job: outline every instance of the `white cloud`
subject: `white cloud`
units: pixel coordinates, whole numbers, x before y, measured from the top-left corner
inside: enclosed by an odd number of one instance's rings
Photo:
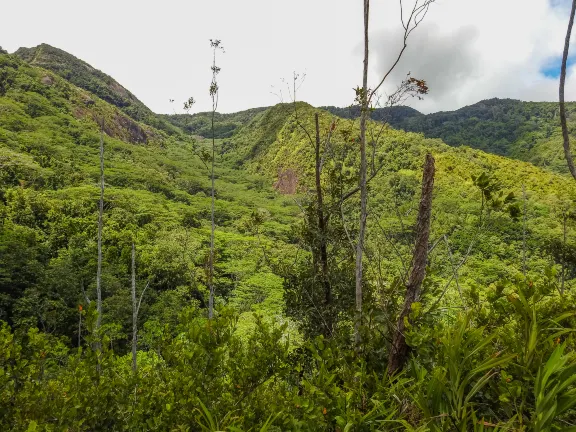
[[[412,34],[406,54],[387,87],[389,91],[393,88],[393,82],[399,80],[408,69],[414,76],[427,80],[431,90],[425,100],[414,102],[412,106],[424,112],[454,109],[493,97],[504,97],[536,101],[556,101],[558,96],[558,79],[544,76],[542,69],[562,53],[568,15],[565,4],[553,4],[548,0],[444,0],[432,6],[426,21]],[[393,59],[394,53],[387,45],[375,42],[376,73],[381,73]],[[570,72],[567,88],[567,99],[576,99],[576,76]],[[398,32],[382,30],[373,35],[374,41],[398,38]]]
[[[12,52],[21,46],[32,46],[45,42],[68,51],[114,77],[156,112],[171,112],[170,98],[182,101],[192,94],[198,102],[197,110],[207,110],[210,106],[208,92],[211,56],[208,39],[221,38],[227,51],[220,59],[220,111],[227,112],[277,103],[279,99],[271,93],[271,85],[279,86],[281,78],[290,78],[292,71],[307,72],[307,78],[298,96],[314,105],[349,105],[353,99],[353,88],[361,82],[362,60],[362,2],[347,0],[215,0],[210,2],[195,0],[101,0],[96,4],[67,0],[6,0],[2,6],[3,24],[0,28],[0,45]],[[567,0],[437,0],[422,26],[414,32],[406,55],[389,84],[397,83],[408,71],[429,81],[431,92],[425,101],[414,103],[413,107],[426,112],[456,108],[490,97],[512,97],[527,100],[557,100],[557,80],[545,78],[539,71],[549,59],[561,54],[567,21]],[[394,42],[400,30],[397,0],[372,0],[371,83],[375,82],[396,51]],[[567,87],[569,99],[576,99],[576,79],[572,73]]]

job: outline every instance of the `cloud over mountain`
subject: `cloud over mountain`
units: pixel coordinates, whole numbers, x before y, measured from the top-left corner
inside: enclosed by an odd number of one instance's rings
[[[412,103],[414,107],[425,112],[453,109],[492,97],[513,98],[536,101],[553,101],[557,99],[558,87],[557,70],[562,52],[568,17],[566,1],[532,0],[485,0],[481,2],[470,0],[445,0],[433,5],[426,20],[411,36],[405,55],[392,75],[386,90],[391,91],[395,83],[399,82],[409,69],[415,77],[426,79],[431,90],[425,101]],[[376,31],[372,37],[375,62],[375,74],[381,74],[392,63],[401,45],[401,28]],[[572,100],[576,99],[576,78],[571,67],[567,84],[567,97]]]

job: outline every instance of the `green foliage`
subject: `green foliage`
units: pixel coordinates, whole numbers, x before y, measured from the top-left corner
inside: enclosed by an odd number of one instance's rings
[[[409,107],[399,106],[373,109],[370,115],[372,119],[389,123],[394,128],[421,133],[430,138],[440,138],[447,144],[454,147],[467,146],[494,154],[506,156],[525,161],[559,172],[567,173],[566,164],[561,153],[562,141],[557,103],[547,102],[523,102],[518,100],[493,98],[453,111],[440,112],[424,115]],[[345,108],[325,107],[325,109],[341,117],[353,119],[359,117],[359,109],[355,107]],[[571,131],[576,105],[568,103],[567,110]]]
[[[86,105],[87,93],[44,70],[32,67],[12,56],[0,55],[11,78],[5,96],[0,98],[0,216],[0,318],[15,326],[39,326],[45,330],[67,336],[75,345],[78,341],[77,306],[94,299],[95,271],[99,127],[94,120],[105,119],[105,177],[106,183],[104,229],[104,321],[116,335],[115,345],[122,351],[128,348],[131,330],[131,307],[129,303],[129,266],[131,241],[137,240],[139,285],[150,283],[151,289],[142,303],[141,323],[174,322],[183,304],[195,301],[202,306],[207,298],[205,268],[208,246],[210,191],[209,173],[200,158],[206,146],[185,136],[171,137],[139,123],[148,136],[147,143],[131,144],[130,123],[125,123],[119,110],[93,96],[93,104]],[[262,293],[243,301],[247,309],[264,301],[267,315],[274,316],[283,309],[276,276],[260,267],[264,250],[270,260],[281,255],[287,246],[287,226],[294,218],[296,207],[262,187],[264,179],[231,168],[227,159],[215,170],[218,178],[216,219],[220,228],[216,234],[218,265],[216,269],[217,293],[222,303],[228,300],[236,287],[240,296],[243,288]],[[259,225],[258,234],[241,223],[259,209],[265,209],[267,217]]]
[[[255,108],[235,113],[227,114],[215,113],[214,136],[219,139],[230,138],[238,129],[247,124],[256,116],[268,108]],[[212,112],[202,112],[194,114],[179,114],[163,115],[162,117],[172,124],[193,135],[198,135],[207,138],[212,138],[212,133],[211,124]],[[225,145],[222,150],[225,151]]]
[[[535,411],[533,417],[534,431],[542,431],[549,430],[553,425],[555,419],[576,406],[576,390],[572,385],[576,379],[576,365],[573,361],[573,356],[564,354],[565,344],[561,344],[554,351],[546,363],[539,368],[534,389],[536,402],[535,403]]]
[[[179,131],[160,116],[155,114],[130,92],[109,76],[70,54],[64,51],[46,44],[42,44],[32,48],[19,48],[14,54],[32,65],[51,71],[78,87],[84,89],[111,104],[119,108],[130,117],[171,134],[175,134]]]

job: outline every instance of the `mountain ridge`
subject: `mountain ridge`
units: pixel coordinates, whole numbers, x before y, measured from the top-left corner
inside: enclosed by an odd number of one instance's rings
[[[427,114],[420,113],[415,110],[408,110],[404,107],[376,108],[371,113],[371,118],[389,123],[392,127],[410,132],[419,132],[430,138],[440,138],[448,144],[455,147],[465,145],[492,153],[534,163],[536,165],[562,173],[568,173],[562,152],[562,139],[559,121],[558,104],[554,102],[528,102],[512,99],[491,98],[451,111],[443,111]],[[355,118],[360,114],[357,108],[342,108],[326,107],[330,112],[350,118]],[[570,102],[566,104],[570,132],[574,137],[574,125],[576,121],[576,103]]]
[[[371,119],[389,123],[392,127],[410,132],[419,132],[430,138],[440,138],[448,144],[455,147],[465,145],[492,153],[523,160],[556,172],[567,173],[561,149],[561,134],[558,122],[557,104],[552,102],[530,102],[513,99],[490,98],[453,110],[424,114],[409,106],[376,108],[371,111]],[[32,48],[20,48],[13,54],[32,64],[48,69],[72,83],[94,94],[118,107],[123,113],[135,120],[172,134],[186,133],[203,137],[211,137],[211,113],[177,114],[156,114],[128,90],[111,77],[65,51],[46,44],[41,44]],[[230,138],[255,117],[270,107],[259,107],[232,113],[216,113],[214,136],[218,138]],[[359,107],[342,107],[326,106],[318,107],[344,118],[356,118],[359,114]],[[576,114],[576,103],[567,103],[568,117],[571,131],[575,130]],[[135,128],[132,139],[141,141],[147,138]]]

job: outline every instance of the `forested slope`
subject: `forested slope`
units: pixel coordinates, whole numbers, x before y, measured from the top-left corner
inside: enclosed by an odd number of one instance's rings
[[[238,130],[250,121],[253,117],[267,109],[267,107],[261,107],[228,114],[215,113],[214,118],[215,127],[214,134],[216,138],[229,138]],[[202,136],[207,138],[212,137],[212,131],[211,127],[212,117],[212,113],[208,112],[202,112],[193,114],[176,114],[162,115],[166,120],[190,134]]]
[[[462,268],[464,285],[489,284],[519,272],[524,264],[537,273],[554,261],[554,245],[563,242],[563,209],[573,205],[576,191],[576,186],[570,177],[540,169],[529,163],[514,160],[465,147],[453,148],[436,139],[426,139],[423,135],[390,129],[377,122],[371,122],[369,132],[373,136],[379,136],[379,143],[373,152],[374,165],[382,168],[370,185],[371,202],[375,205],[369,224],[373,248],[388,242],[378,227],[384,227],[391,238],[399,238],[406,233],[402,230],[414,224],[416,203],[419,196],[419,183],[424,156],[428,151],[435,157],[437,174],[435,184],[433,238],[449,232],[453,242],[458,245],[453,252],[462,258],[472,243],[471,255]],[[247,166],[252,172],[265,174],[278,183],[288,172],[297,184],[296,189],[302,193],[312,190],[314,183],[314,147],[307,137],[304,127],[312,136],[314,131],[313,116],[317,110],[306,104],[297,104],[300,121],[296,120],[292,103],[274,107],[239,132],[233,139],[239,149],[249,155]],[[322,135],[326,137],[333,121],[330,155],[326,157],[325,165],[336,170],[325,176],[326,188],[334,187],[334,175],[353,189],[354,174],[349,167],[356,164],[356,147],[357,125],[354,121],[335,118],[322,110],[320,118]],[[479,230],[483,233],[477,238],[482,202],[482,185],[473,179],[483,174],[499,188],[496,193],[513,194],[516,208],[523,216],[509,217],[498,211],[491,216],[497,218]],[[409,260],[411,240],[407,241],[405,259]],[[399,263],[386,262],[385,268],[398,268]],[[357,202],[348,203],[352,214],[357,207]],[[438,260],[445,261],[447,257],[443,256]]]
[[[0,101],[0,138],[2,239],[0,243],[2,318],[15,325],[27,323],[74,338],[76,306],[85,303],[81,287],[94,299],[95,242],[99,171],[98,151],[100,134],[98,125],[104,120],[105,146],[105,299],[109,325],[119,325],[120,334],[126,335],[130,310],[128,291],[130,243],[135,239],[139,253],[139,278],[144,285],[148,280],[152,288],[144,302],[143,319],[148,320],[150,313],[177,315],[179,310],[193,298],[204,304],[204,264],[209,218],[210,185],[208,171],[197,154],[203,144],[181,135],[168,135],[130,118],[117,108],[45,70],[29,66],[12,56],[3,55],[0,59],[4,73]],[[239,286],[262,291],[259,295],[263,302],[273,289],[281,298],[280,286],[274,275],[262,283],[269,270],[261,265],[263,248],[280,249],[289,238],[289,225],[297,210],[291,202],[273,191],[264,179],[229,169],[224,161],[219,159],[216,220],[220,229],[216,240],[224,249],[218,261],[217,270],[221,297],[228,299]],[[254,214],[262,215],[257,239],[253,222]]]
[[[50,71],[63,78],[72,84],[97,96],[101,99],[117,107],[124,113],[133,119],[147,124],[170,133],[178,132],[172,125],[153,112],[133,94],[113,78],[78,58],[64,51],[46,44],[42,44],[35,47],[29,48],[21,47],[14,54],[30,64]]]
[[[376,108],[371,114],[372,119],[387,122],[395,128],[411,132],[420,132],[431,138],[440,138],[446,143],[455,147],[464,145],[491,153],[529,162],[556,172],[567,173],[567,168],[563,156],[558,104],[546,102],[525,102],[517,100],[493,98],[453,111],[440,112],[424,115],[408,107]],[[327,107],[327,109],[337,115],[348,118],[358,118],[358,110],[354,108],[343,108]],[[568,103],[566,107],[571,131],[573,131],[576,108],[576,103]]]

